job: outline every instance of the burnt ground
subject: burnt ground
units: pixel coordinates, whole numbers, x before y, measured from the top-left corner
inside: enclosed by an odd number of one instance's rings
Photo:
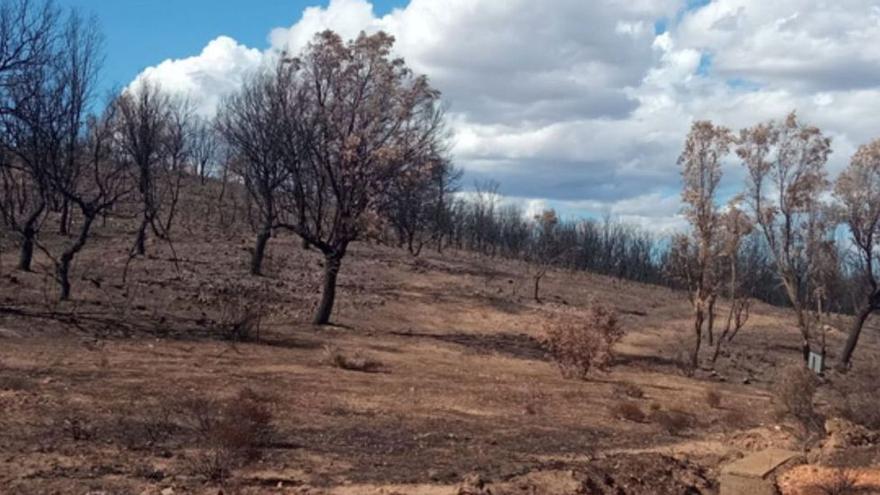
[[[173,244],[151,242],[148,256],[129,261],[130,225],[110,219],[75,264],[73,301],[57,303],[48,259],[39,255],[34,273],[13,271],[15,251],[0,253],[0,488],[1,493],[171,493],[223,493],[454,494],[464,479],[477,474],[495,486],[493,493],[608,493],[616,486],[627,487],[620,493],[645,493],[646,480],[668,479],[669,494],[687,485],[711,494],[721,463],[766,446],[803,448],[792,427],[772,414],[770,390],[780,368],[797,361],[798,334],[788,311],[756,303],[749,324],[722,356],[714,371],[701,370],[691,378],[681,372],[681,357],[688,347],[690,313],[684,293],[582,273],[551,272],[543,284],[542,304],[528,299],[530,281],[520,263],[452,251],[414,259],[399,250],[365,243],[357,245],[343,263],[334,327],[316,328],[308,323],[321,283],[321,259],[284,234],[272,239],[265,278],[245,274],[251,237],[245,227],[219,228],[207,207],[187,204]],[[616,307],[628,332],[608,373],[594,373],[587,381],[564,380],[540,343],[547,320],[563,315],[577,318],[594,299]],[[244,390],[251,390],[271,412],[271,434],[260,440],[257,454],[233,467],[222,481],[210,479],[199,462],[211,448],[195,424],[193,402],[212,415]],[[247,308],[258,308],[262,323],[250,342],[231,342],[227,323]],[[880,335],[874,326],[867,330],[855,366],[863,371],[878,366]],[[380,364],[373,374],[342,369],[328,361],[328,348]],[[621,402],[632,402],[648,416],[639,422],[622,419],[613,411]],[[674,431],[652,419],[651,411],[675,412],[687,423]],[[877,465],[876,451],[868,449],[858,456],[860,467]],[[721,406],[712,408],[705,398],[710,389],[722,396]],[[844,335],[829,333],[829,349],[836,350]],[[819,405],[827,409],[834,399],[823,390]],[[48,248],[64,240],[48,237]]]

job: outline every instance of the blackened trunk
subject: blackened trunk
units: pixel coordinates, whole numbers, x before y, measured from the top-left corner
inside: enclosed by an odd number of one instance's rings
[[[60,296],[61,301],[70,299],[71,287],[69,276],[70,268],[75,255],[82,250],[86,243],[91,227],[96,215],[92,211],[87,211],[84,215],[83,222],[76,241],[63,252],[56,268],[56,277],[61,289]]]
[[[798,320],[798,325],[802,338],[802,357],[805,365],[808,364],[811,351],[810,337],[808,324],[804,312],[801,308],[796,308]]]
[[[150,221],[146,218],[144,218],[141,223],[138,230],[136,239],[135,244],[135,253],[138,255],[145,255],[145,246],[147,231]]]
[[[691,371],[696,371],[699,365],[699,354],[702,343],[702,330],[704,318],[704,313],[701,307],[695,310],[694,327],[695,339],[690,358],[690,365]]]
[[[708,305],[706,324],[708,341],[708,346],[713,346],[715,338],[714,335],[715,306],[715,299],[713,299]]]
[[[854,351],[857,346],[863,326],[870,315],[873,311],[873,307],[869,304],[862,308],[859,313],[855,316],[846,342],[841,355],[839,364],[843,368],[848,368],[850,364]]]
[[[539,303],[541,303],[540,297],[539,296],[540,284],[541,276],[535,276],[534,279],[534,291],[533,296],[535,301]]]
[[[45,208],[45,203],[41,203],[38,207],[25,221],[21,233],[22,240],[20,250],[19,264],[18,267],[20,270],[30,272],[31,268],[35,246],[35,241],[38,229],[39,220]]]
[[[341,266],[341,256],[334,253],[325,255],[325,261],[323,287],[321,299],[314,318],[313,323],[317,325],[324,325],[329,324],[335,299],[337,277]]]
[[[261,275],[263,262],[266,248],[268,242],[271,237],[271,227],[267,226],[264,226],[257,236],[256,243],[252,255],[250,267],[250,271],[251,275]]]
[[[64,199],[62,203],[61,214],[60,219],[59,230],[59,234],[65,236],[69,234],[70,214],[70,209],[69,200]]]
[[[31,268],[35,244],[34,237],[35,237],[35,233],[33,229],[25,229],[22,235],[22,241],[20,251],[19,263],[18,268],[23,271],[30,272]]]

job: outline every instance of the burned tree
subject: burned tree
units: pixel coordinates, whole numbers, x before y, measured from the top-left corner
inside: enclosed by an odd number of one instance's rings
[[[767,244],[788,299],[796,313],[798,327],[801,333],[803,358],[807,361],[811,348],[811,329],[814,325],[809,310],[810,295],[812,291],[809,274],[814,261],[811,255],[817,251],[810,247],[811,240],[817,238],[813,231],[816,226],[811,220],[821,208],[821,195],[829,188],[824,166],[831,151],[830,141],[818,128],[802,124],[793,112],[782,121],[760,124],[741,131],[737,152],[748,172],[746,199],[751,207],[754,219]]]
[[[298,125],[295,119],[289,120],[291,114],[299,109],[286,107],[288,95],[297,91],[295,76],[297,70],[296,64],[281,59],[274,71],[259,72],[246,82],[238,92],[225,100],[217,119],[218,128],[239,163],[234,172],[241,177],[250,197],[256,205],[258,213],[256,242],[251,255],[250,270],[251,275],[260,275],[267,244],[274,231],[281,224],[284,200],[282,196],[298,164],[290,164],[289,160],[299,161],[299,149],[302,138],[298,131],[284,133],[289,130],[287,124]],[[294,190],[300,186],[298,182],[292,185]]]
[[[750,301],[748,295],[744,293],[743,281],[740,275],[740,266],[742,259],[740,253],[743,241],[752,231],[753,225],[747,214],[738,205],[739,197],[730,202],[726,211],[720,217],[721,254],[722,260],[727,264],[728,299],[730,305],[724,329],[716,340],[711,363],[716,363],[723,345],[732,341],[749,319]]]
[[[863,283],[860,288],[862,293],[861,302],[856,311],[848,337],[840,356],[840,365],[845,368],[849,366],[860,336],[863,325],[872,313],[880,308],[880,287],[878,283],[877,262],[876,258],[880,247],[880,140],[875,140],[868,144],[861,146],[853,157],[849,166],[837,179],[834,190],[835,196],[842,207],[842,218],[848,227],[858,260],[858,274]]]
[[[531,236],[526,245],[526,251],[523,257],[527,263],[527,268],[531,276],[533,284],[533,299],[540,304],[540,283],[551,267],[560,263],[565,254],[565,250],[560,241],[558,232],[559,220],[554,209],[548,209],[535,216]]]
[[[440,245],[447,226],[446,205],[460,175],[448,160],[438,157],[412,167],[394,183],[393,190],[386,195],[388,202],[383,209],[385,215],[397,234],[399,246],[405,246],[411,255],[418,256],[426,244],[435,242]]]
[[[0,199],[0,214],[5,225],[18,236],[20,247],[18,268],[30,272],[36,240],[51,198],[45,172],[48,162],[54,161],[59,149],[44,149],[44,143],[60,146],[57,136],[44,136],[38,131],[44,122],[51,121],[50,109],[36,103],[31,93],[36,89],[44,87],[52,72],[50,66],[55,60],[54,45],[59,23],[59,11],[49,2],[35,2],[28,0],[11,0],[0,5],[0,127],[0,185],[2,192]]]
[[[174,171],[169,168],[170,160],[167,159],[168,141],[174,115],[174,100],[150,80],[142,80],[124,91],[114,104],[116,108],[115,114],[117,146],[122,153],[123,159],[127,160],[137,172],[137,182],[141,205],[140,220],[132,250],[132,255],[144,255],[146,251],[146,240],[149,229],[159,237],[164,236],[160,214],[170,187],[176,184]]]
[[[212,122],[204,117],[197,116],[193,118],[191,130],[192,134],[190,154],[193,168],[191,172],[199,178],[201,184],[204,185],[207,178],[216,174],[220,168],[218,164],[221,154],[221,149],[216,130]]]
[[[688,286],[694,313],[694,346],[691,353],[691,366],[693,370],[698,366],[704,323],[708,334],[711,346],[713,337],[714,311],[717,295],[717,289],[721,278],[717,268],[719,238],[718,233],[719,212],[716,202],[717,189],[721,178],[721,161],[729,152],[734,137],[727,128],[716,126],[708,121],[698,121],[693,124],[678,162],[682,168],[684,213],[691,226],[692,244],[681,241],[679,254],[688,258],[693,257],[693,261],[686,261]]]
[[[369,212],[379,213],[396,181],[410,169],[434,157],[441,138],[439,93],[432,88],[425,77],[415,76],[402,60],[391,58],[393,38],[382,32],[372,35],[361,34],[356,40],[345,42],[335,33],[327,31],[317,35],[306,49],[300,61],[306,101],[305,114],[296,127],[297,133],[306,145],[305,159],[287,161],[293,168],[293,180],[301,184],[295,197],[296,212],[286,226],[324,255],[324,278],[322,296],[314,317],[314,324],[329,323],[335,299],[337,275],[349,244],[361,237],[366,227]]]

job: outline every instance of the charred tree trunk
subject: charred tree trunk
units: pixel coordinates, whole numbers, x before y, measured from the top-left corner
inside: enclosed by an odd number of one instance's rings
[[[323,288],[320,302],[313,320],[314,325],[327,325],[330,321],[331,316],[335,300],[337,277],[340,269],[342,256],[336,253],[330,253],[325,255],[324,277],[323,282]]]
[[[695,309],[694,326],[694,333],[695,339],[690,358],[690,368],[692,372],[697,370],[699,363],[699,354],[702,343],[702,329],[705,316],[702,307],[698,305]]]
[[[56,277],[61,289],[60,300],[69,300],[71,292],[71,286],[69,276],[70,268],[73,260],[77,253],[81,251],[85,245],[90,231],[91,226],[96,216],[94,212],[83,212],[84,216],[82,224],[76,241],[63,252],[56,268]]]
[[[706,322],[707,336],[708,340],[707,344],[710,346],[713,346],[715,342],[714,330],[715,312],[715,306],[716,300],[713,296],[707,306]]]
[[[862,329],[865,323],[874,309],[873,305],[869,304],[862,308],[854,318],[848,337],[843,349],[840,359],[840,366],[845,369],[849,367],[855,349],[858,343]]]
[[[262,274],[262,266],[267,245],[272,233],[271,225],[264,224],[257,236],[255,246],[252,255],[250,266],[250,274],[258,276]]]
[[[148,218],[144,217],[138,229],[134,249],[135,254],[141,256],[145,255],[145,247],[147,231],[150,223]]]
[[[25,221],[20,233],[22,239],[20,248],[20,252],[18,268],[23,271],[30,272],[31,270],[37,232],[37,225],[42,214],[45,208],[45,204],[41,204]]]
[[[59,235],[65,236],[69,234],[70,218],[70,207],[69,200],[65,198],[62,203],[60,220],[59,227]]]

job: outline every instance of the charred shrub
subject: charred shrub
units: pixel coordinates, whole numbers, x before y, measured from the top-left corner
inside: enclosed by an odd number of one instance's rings
[[[225,401],[197,400],[188,401],[185,406],[189,416],[189,422],[196,430],[199,453],[191,459],[193,471],[211,480],[221,481],[229,477],[234,469],[244,466],[259,457],[260,448],[269,443],[273,430],[272,425],[273,415],[268,398],[262,396],[249,389],[244,389],[236,396]]]
[[[611,415],[618,419],[641,423],[645,421],[646,417],[644,413],[636,403],[629,401],[621,401],[611,406],[610,411]]]
[[[803,429],[805,435],[822,429],[822,420],[815,408],[814,399],[819,383],[818,378],[809,370],[801,365],[792,365],[782,369],[778,376],[773,389],[773,397],[775,413],[779,419],[791,419],[797,422]]]
[[[329,365],[343,370],[354,371],[369,373],[374,373],[382,370],[382,363],[376,360],[369,358],[358,352],[351,355],[346,354],[338,347],[331,345],[324,346],[324,361]]]
[[[547,326],[545,341],[546,347],[557,363],[564,377],[584,379],[593,368],[604,370],[610,366],[613,356],[613,346],[623,338],[624,332],[619,322],[618,316],[612,308],[599,304],[593,304],[583,320],[570,319],[552,322]]]
[[[706,404],[713,409],[717,409],[721,408],[723,399],[721,393],[714,389],[710,389],[706,391],[705,398]]]
[[[696,421],[692,415],[682,411],[671,409],[673,410],[660,410],[652,411],[650,419],[671,435],[679,435],[685,431],[692,428]]]

